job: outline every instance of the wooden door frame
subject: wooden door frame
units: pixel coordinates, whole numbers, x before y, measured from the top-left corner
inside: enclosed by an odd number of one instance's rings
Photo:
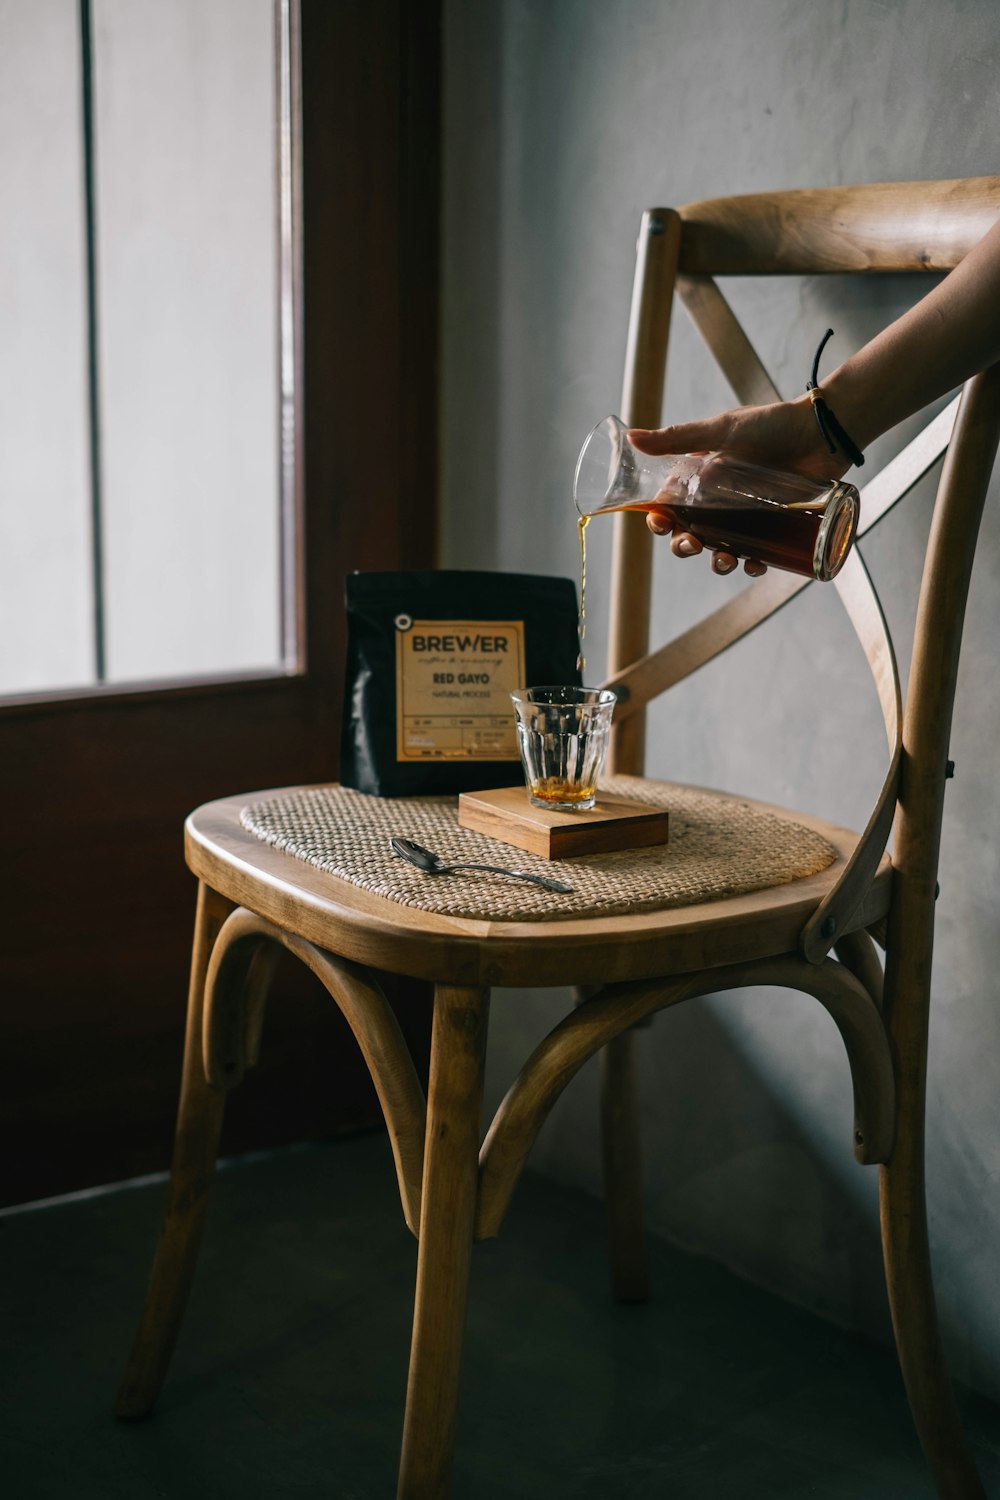
[[[301,230],[301,373],[293,415],[300,465],[301,650],[296,669],[229,680],[38,695],[0,704],[0,771],[7,810],[0,905],[5,925],[0,1063],[0,1110],[7,1147],[0,1177],[0,1202],[18,1202],[160,1168],[167,1161],[177,1085],[195,889],[181,855],[181,827],[186,811],[219,793],[335,777],[343,687],[345,575],[352,570],[434,565],[436,558],[437,341],[440,136],[440,0],[296,0],[292,9],[299,50]],[[285,1080],[268,1103],[266,1083],[252,1124],[235,1121],[231,1150],[375,1119],[370,1094],[351,1053],[351,1075],[317,1099]],[[273,1048],[277,1074],[316,1052],[314,1028],[326,1026],[312,999],[292,999]],[[418,1044],[426,1026],[426,1005],[401,999]],[[344,1107],[331,1111],[328,1100],[339,1092]]]

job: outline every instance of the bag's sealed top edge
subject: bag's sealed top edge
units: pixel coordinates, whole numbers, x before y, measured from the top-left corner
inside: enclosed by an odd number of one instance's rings
[[[513,587],[526,586],[537,592],[575,590],[575,583],[571,578],[540,574],[516,573],[501,571],[444,569],[446,570],[354,571],[346,575],[346,587],[349,593],[359,592],[367,594],[378,593],[383,589],[397,591],[404,585],[417,590],[440,589],[450,586],[486,587],[501,581]]]

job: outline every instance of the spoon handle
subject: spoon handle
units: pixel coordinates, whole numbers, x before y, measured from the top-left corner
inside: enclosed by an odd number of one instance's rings
[[[467,863],[449,864],[450,871],[463,869],[485,871],[532,883],[555,893],[572,893],[573,887],[569,884],[552,878],[525,872],[516,871],[502,867],[481,863]]]
[[[572,893],[573,887],[569,884],[552,878],[484,863],[465,862],[451,863],[444,860],[438,855],[411,839],[393,836],[390,843],[395,853],[428,874],[446,874],[455,870],[477,870],[495,873],[511,878],[529,882],[556,893]]]

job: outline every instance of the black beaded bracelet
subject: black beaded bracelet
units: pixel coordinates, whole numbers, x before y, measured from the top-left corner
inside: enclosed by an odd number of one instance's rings
[[[830,453],[835,453],[838,448],[849,457],[855,466],[864,465],[864,455],[842,426],[824,398],[818,384],[818,370],[820,358],[825,345],[833,335],[833,329],[828,329],[821,340],[814,358],[811,377],[806,386],[819,429]]]

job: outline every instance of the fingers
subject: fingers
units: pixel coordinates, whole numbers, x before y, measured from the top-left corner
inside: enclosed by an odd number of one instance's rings
[[[739,560],[736,556],[722,551],[718,551],[712,554],[712,569],[718,575],[725,576],[731,573],[737,568]],[[759,578],[767,572],[767,565],[755,559],[746,559],[743,565],[745,574],[751,578]]]
[[[671,550],[678,558],[688,558],[700,555],[705,549],[699,539],[689,532],[674,531],[671,541]],[[720,576],[726,576],[737,568],[739,560],[735,555],[720,550],[712,553],[711,564],[713,571]],[[655,512],[648,512],[646,518],[646,525],[656,535],[661,536],[669,534],[673,528],[664,516]],[[751,557],[745,560],[743,566],[747,576],[753,578],[762,577],[767,571],[767,565]]]
[[[712,569],[718,575],[725,576],[733,572],[737,568],[739,560],[736,556],[723,551],[718,551],[712,554]],[[746,559],[743,564],[745,574],[751,578],[759,578],[767,572],[767,565],[755,559]]]
[[[660,429],[629,429],[628,438],[638,450],[652,455],[708,452],[723,446],[731,425],[729,413],[718,417],[691,423],[677,424]]]
[[[699,555],[703,550],[703,545],[693,534],[682,531],[675,531],[672,536],[671,549],[676,556],[685,558]],[[666,516],[656,512],[647,512],[646,523],[649,530],[659,537],[670,534],[673,529],[671,522]]]
[[[703,544],[692,533],[681,531],[674,531],[671,542],[671,549],[675,556],[686,558],[699,555],[703,550]],[[646,523],[649,530],[659,537],[670,534],[673,529],[668,518],[656,512],[647,512]]]
[[[688,558],[700,555],[704,550],[703,544],[689,532],[674,532],[671,542],[671,550],[678,558]],[[713,571],[720,576],[726,576],[738,568],[739,559],[734,555],[721,550],[711,553],[711,564]],[[648,528],[656,535],[667,535],[671,530],[669,523],[661,516],[649,512],[647,519]],[[744,560],[744,571],[748,577],[755,578],[763,576],[767,571],[767,565],[753,558]]]
[[[671,544],[671,548],[675,556],[683,558],[698,556],[703,550],[703,545],[698,539],[689,533],[683,532],[677,532],[674,537]]]

